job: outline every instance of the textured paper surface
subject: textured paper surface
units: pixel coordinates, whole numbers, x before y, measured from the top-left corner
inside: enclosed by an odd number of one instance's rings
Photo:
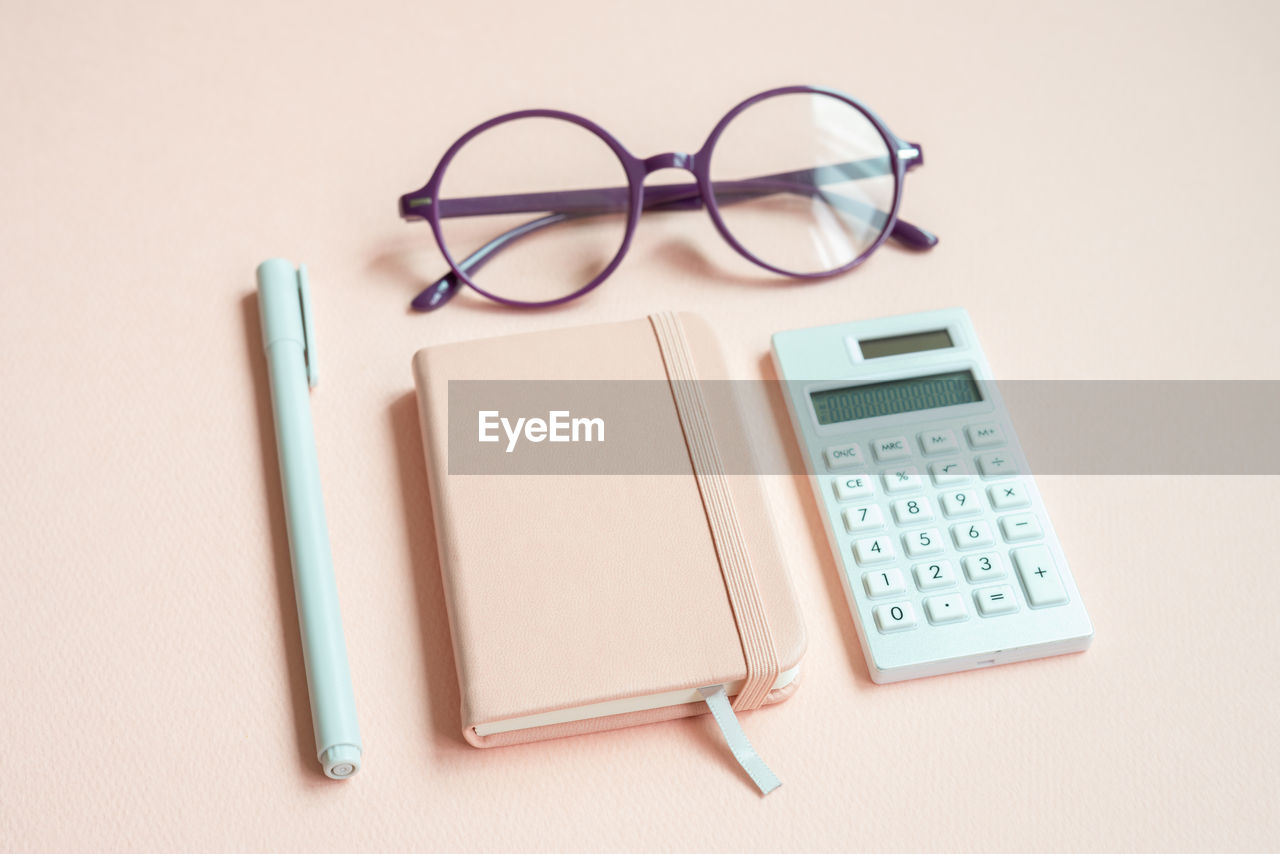
[[[1276,480],[1259,478],[1044,478],[1040,484],[1098,632],[1085,655],[883,687],[869,684],[807,485],[781,477],[768,484],[810,636],[803,688],[787,703],[743,719],[752,741],[787,785],[762,802],[703,717],[542,744],[479,752],[463,743],[408,361],[425,344],[644,315],[655,309],[694,310],[716,323],[737,376],[763,376],[773,330],[964,304],[998,373],[1016,378],[1277,377],[1275,242],[1280,187],[1275,4],[870,4],[858,3],[438,4],[372,2],[349,6],[262,2],[9,4],[0,39],[0,674],[0,848],[17,851],[154,849],[291,850],[700,849],[708,839],[723,850],[1262,850],[1278,836]],[[908,177],[903,212],[943,238],[928,256],[887,247],[855,274],[816,286],[784,285],[723,247],[703,212],[646,218],[618,275],[581,304],[534,314],[498,311],[464,295],[437,316],[407,315],[407,300],[442,270],[427,229],[395,218],[395,197],[422,184],[449,143],[473,124],[511,108],[557,106],[596,118],[639,154],[695,149],[725,109],[753,92],[795,81],[833,85],[861,96],[902,136],[924,143],[928,164]],[[313,754],[253,292],[255,264],[276,254],[310,265],[322,372],[312,403],[365,750],[363,771],[347,784],[324,780]],[[760,431],[787,436],[783,411]]]

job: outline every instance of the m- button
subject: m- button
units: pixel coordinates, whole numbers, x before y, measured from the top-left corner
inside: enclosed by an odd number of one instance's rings
[[[912,454],[906,437],[895,437],[875,440],[871,442],[877,461],[889,461],[908,457]]]
[[[927,432],[919,435],[919,443],[924,454],[929,455],[940,454],[958,450],[959,446],[957,438],[954,432],[950,430],[942,430],[944,431]]]

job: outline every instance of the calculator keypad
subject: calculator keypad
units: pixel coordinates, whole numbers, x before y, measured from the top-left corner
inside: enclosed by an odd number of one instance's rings
[[[826,448],[824,456],[830,470],[858,467],[859,471],[832,476],[831,487],[841,505],[841,528],[853,535],[852,556],[862,570],[859,579],[868,599],[877,600],[872,612],[878,632],[891,633],[918,629],[922,624],[916,609],[922,609],[925,626],[942,627],[964,622],[974,615],[981,619],[998,618],[1029,606],[1032,610],[1065,604],[1068,598],[1059,569],[1044,542],[1045,529],[1013,451],[1007,448],[1005,431],[997,422],[978,422],[961,426],[927,430],[908,436],[884,436]],[[866,470],[868,460],[894,463],[874,475]]]

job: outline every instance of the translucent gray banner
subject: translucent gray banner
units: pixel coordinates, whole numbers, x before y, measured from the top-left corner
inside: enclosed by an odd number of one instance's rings
[[[997,382],[1032,474],[1113,475],[1280,475],[1280,381],[1012,381]],[[661,381],[451,381],[448,394],[448,473],[486,475],[628,475],[689,474],[691,464],[669,382]],[[724,471],[729,474],[792,474],[804,471],[803,455],[784,402],[793,391],[802,402],[810,384],[772,381],[706,381],[694,383],[710,415]],[[978,416],[964,418],[944,408],[906,413],[878,422],[873,433],[910,435],[951,421],[960,429]],[[867,436],[866,424],[852,421],[826,428],[821,441],[832,444]]]

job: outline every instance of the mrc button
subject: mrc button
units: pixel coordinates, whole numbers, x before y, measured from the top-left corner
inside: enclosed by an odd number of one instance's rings
[[[911,455],[911,450],[906,437],[900,436],[874,440],[871,444],[877,460],[886,461],[904,458]]]
[[[831,446],[825,449],[824,454],[827,467],[832,470],[842,469],[863,464],[865,461],[859,445],[854,443],[843,445]]]

